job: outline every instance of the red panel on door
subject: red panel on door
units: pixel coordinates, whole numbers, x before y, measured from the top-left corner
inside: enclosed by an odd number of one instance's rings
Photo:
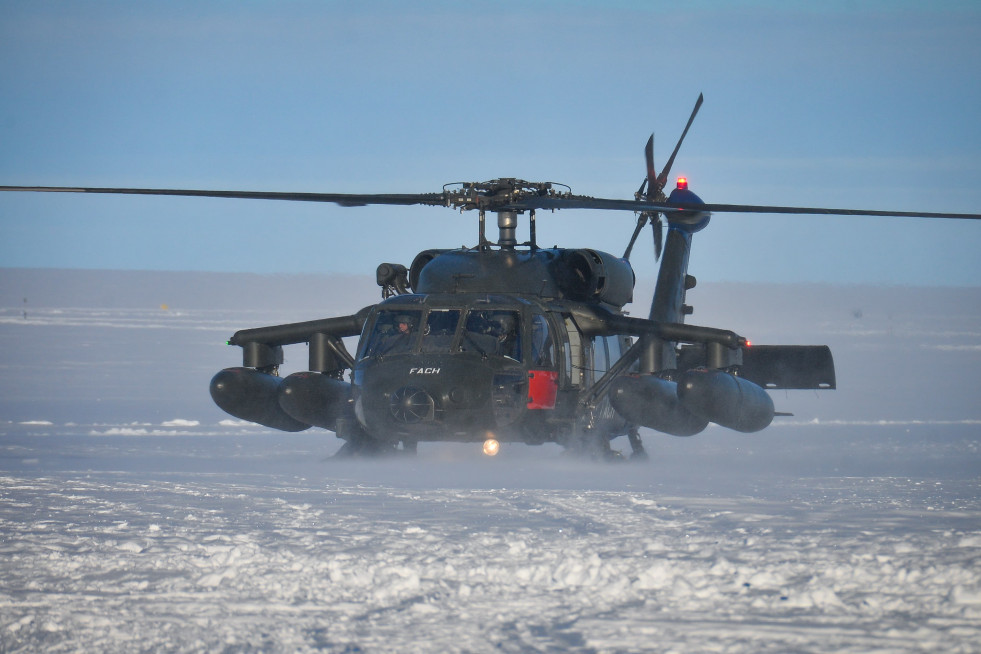
[[[529,395],[527,409],[554,409],[556,401],[558,382],[558,372],[554,371],[540,370],[529,371]]]

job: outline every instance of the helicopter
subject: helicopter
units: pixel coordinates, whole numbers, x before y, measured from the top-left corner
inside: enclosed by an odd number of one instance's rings
[[[471,247],[423,250],[409,264],[381,263],[375,271],[383,300],[351,315],[239,330],[227,342],[242,349],[242,364],[219,371],[210,382],[210,394],[217,406],[234,417],[290,433],[319,426],[345,441],[335,456],[344,457],[415,453],[419,442],[449,441],[482,444],[484,454],[495,455],[503,443],[558,444],[571,452],[594,458],[621,458],[610,443],[626,436],[633,459],[646,459],[640,427],[680,437],[695,436],[711,423],[746,434],[766,429],[778,416],[769,389],[836,389],[834,359],[827,345],[759,345],[730,330],[685,323],[692,310],[685,296],[698,282],[687,270],[694,235],[708,226],[712,213],[814,214],[979,219],[981,214],[893,211],[704,203],[681,177],[669,194],[665,193],[672,165],[704,99],[701,94],[676,145],[660,172],[654,167],[653,134],[644,148],[646,174],[633,199],[609,199],[574,194],[567,185],[510,178],[448,184],[440,192],[417,194],[356,194],[168,189],[0,186],[1,191],[65,192],[212,197],[334,203],[346,207],[373,205],[422,205],[477,212],[477,243]],[[622,257],[589,248],[539,247],[536,238],[536,210],[587,209],[636,213],[637,222]],[[635,276],[629,260],[639,235],[649,225],[653,229],[655,257],[661,261],[648,317],[630,317],[623,308],[633,300]],[[308,370],[280,376],[285,346],[308,344]],[[487,239],[487,213],[496,216],[497,240]],[[517,236],[521,217],[527,219],[528,240],[520,243]],[[358,336],[357,350],[350,352],[342,339]]]

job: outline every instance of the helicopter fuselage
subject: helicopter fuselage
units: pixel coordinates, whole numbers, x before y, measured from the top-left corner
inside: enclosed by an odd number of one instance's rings
[[[523,296],[467,293],[409,294],[391,298],[374,307],[366,322],[352,374],[353,411],[360,427],[373,437],[390,442],[449,441],[484,441],[490,438],[503,442],[563,442],[578,429],[593,429],[612,437],[626,433],[627,423],[611,409],[608,401],[597,403],[584,423],[581,408],[582,393],[604,375],[630,344],[627,337],[584,334],[573,318],[582,303]]]
[[[636,428],[643,426],[681,437],[699,433],[710,421],[744,433],[765,428],[776,413],[765,388],[828,388],[834,385],[833,362],[825,346],[767,346],[749,351],[747,341],[731,331],[685,324],[685,294],[696,282],[686,271],[692,235],[708,222],[708,214],[694,210],[672,216],[651,314],[647,319],[629,317],[622,308],[632,300],[635,277],[627,259],[592,249],[538,248],[533,241],[519,247],[514,238],[512,211],[498,217],[501,239],[493,246],[482,237],[478,247],[421,252],[408,267],[382,263],[376,272],[384,300],[351,316],[239,331],[228,342],[243,347],[243,367],[223,370],[211,381],[212,398],[229,414],[292,432],[312,425],[332,430],[349,444],[349,453],[375,453],[428,441],[556,443],[581,451],[609,453],[611,439],[628,434],[635,453],[642,450]],[[279,378],[283,345],[305,342],[309,344],[310,370]],[[355,356],[347,352],[341,338],[360,336]],[[698,197],[690,193],[684,199],[697,207]]]

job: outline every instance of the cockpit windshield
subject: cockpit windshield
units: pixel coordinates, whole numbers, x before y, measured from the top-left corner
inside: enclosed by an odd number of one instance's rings
[[[401,308],[394,310],[387,310],[379,312],[362,356],[366,357],[375,356],[381,356],[411,351],[414,345],[419,331],[422,311],[418,310]]]
[[[517,311],[501,310],[472,310],[468,312],[460,347],[460,351],[474,351],[484,356],[493,355],[504,356],[521,361],[521,346],[520,315]]]
[[[431,309],[427,317],[424,330],[421,350],[426,353],[437,352],[446,352],[450,351],[462,310],[456,309]]]
[[[521,313],[515,310],[501,309],[470,309],[463,318],[464,308],[433,308],[427,309],[386,308],[379,311],[364,346],[362,357],[376,357],[415,351],[427,353],[475,352],[483,356],[505,356],[520,362],[522,355]]]

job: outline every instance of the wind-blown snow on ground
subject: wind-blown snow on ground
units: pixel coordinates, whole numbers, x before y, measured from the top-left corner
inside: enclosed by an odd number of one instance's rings
[[[207,275],[197,305],[154,296],[142,307],[132,289],[108,302],[27,299],[0,309],[0,651],[464,651],[977,652],[981,636],[981,415],[976,406],[981,346],[981,307],[976,290],[815,289],[795,306],[796,288],[779,300],[790,317],[764,320],[759,311],[715,315],[735,293],[765,307],[782,288],[725,289],[696,322],[761,334],[758,342],[830,342],[837,358],[840,390],[828,393],[773,393],[778,409],[796,412],[761,434],[745,436],[714,427],[691,439],[676,439],[643,432],[651,462],[599,466],[565,458],[557,447],[507,446],[497,459],[483,459],[473,446],[422,445],[416,459],[361,463],[326,460],[339,444],[327,431],[280,434],[227,417],[209,403],[207,381],[219,367],[238,364],[238,350],[222,344],[236,328],[331,314],[285,316],[207,304]],[[289,372],[303,366],[305,351],[287,352]],[[360,308],[354,297],[338,302],[337,314]]]
[[[122,473],[3,477],[3,650],[129,651],[146,648],[166,650],[254,650],[529,651],[555,649],[614,651],[975,651],[981,631],[981,534],[974,482],[926,482],[895,478],[808,479],[800,491],[783,485],[762,497],[670,496],[667,489],[623,490],[423,488],[329,479],[293,479],[243,474],[142,476]],[[580,477],[591,473],[580,467],[563,471]],[[439,476],[439,467],[415,471]]]

